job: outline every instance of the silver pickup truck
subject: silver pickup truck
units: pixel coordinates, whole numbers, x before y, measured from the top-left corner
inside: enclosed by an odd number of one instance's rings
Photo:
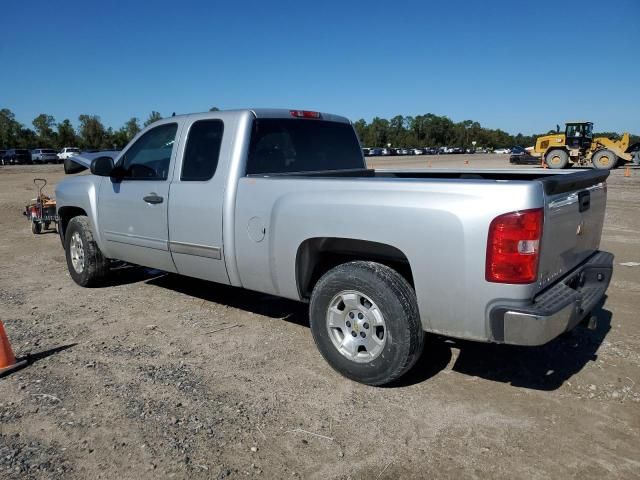
[[[490,170],[437,170],[403,171],[367,169],[355,131],[347,118],[311,111],[265,109],[212,112],[172,117],[156,122],[138,134],[120,154],[92,159],[73,157],[65,166],[69,173],[88,167],[93,175],[78,175],[59,182],[56,192],[61,235],[70,274],[80,286],[93,287],[106,277],[113,259],[310,303],[310,327],[317,347],[333,369],[354,380],[375,386],[391,382],[410,369],[422,352],[425,332],[479,341],[526,345],[542,345],[585,320],[603,297],[612,276],[613,255],[598,250],[605,212],[608,171]]]

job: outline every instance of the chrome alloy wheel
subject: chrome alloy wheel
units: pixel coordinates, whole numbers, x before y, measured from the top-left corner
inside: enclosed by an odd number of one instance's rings
[[[378,357],[383,350],[387,340],[387,331],[385,321],[381,311],[373,301],[361,292],[351,290],[340,292],[334,296],[329,305],[326,318],[328,333],[335,348],[346,358],[357,363],[367,363]]]
[[[71,259],[74,270],[78,273],[82,273],[84,269],[85,265],[85,256],[83,244],[79,232],[74,232],[71,239],[70,246],[70,251]]]

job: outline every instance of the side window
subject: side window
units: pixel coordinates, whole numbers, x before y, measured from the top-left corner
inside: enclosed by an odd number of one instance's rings
[[[147,132],[132,145],[125,153],[119,162],[119,166],[124,170],[124,177],[129,179],[162,180],[166,180],[168,176],[171,155],[177,131],[177,123],[171,123],[158,126]]]
[[[190,129],[184,155],[181,175],[180,179],[183,181],[205,181],[211,179],[214,175],[217,167],[224,128],[224,123],[220,120],[215,119],[213,120],[202,120],[194,122]]]

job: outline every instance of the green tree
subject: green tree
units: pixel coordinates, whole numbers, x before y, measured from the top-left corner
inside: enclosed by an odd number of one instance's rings
[[[38,138],[36,134],[33,130],[20,126],[20,129],[18,131],[16,145],[19,148],[32,149],[37,147],[38,142]]]
[[[212,106],[209,110],[210,112],[219,111],[221,110],[219,108],[214,106],[213,108]]]
[[[366,140],[364,137],[366,133],[367,129],[367,124],[365,120],[361,119],[353,123],[354,128],[362,146],[365,147],[369,145],[367,143],[366,145]]]
[[[136,117],[131,117],[125,124],[123,128],[126,134],[127,142],[134,138],[140,131],[141,129],[138,118]]]
[[[57,148],[71,147],[77,145],[77,138],[76,133],[69,119],[65,119],[65,120],[57,125]]]
[[[86,149],[97,149],[104,148],[105,138],[107,132],[104,126],[101,122],[99,116],[95,115],[88,115],[84,114],[79,116],[79,134],[81,146]]]
[[[157,121],[162,119],[162,115],[158,112],[156,111],[152,111],[149,116],[147,120],[143,123],[145,127]]]
[[[20,123],[15,120],[15,116],[13,112],[6,108],[0,109],[0,147],[7,149],[15,146],[18,142],[19,135],[22,127]]]
[[[57,125],[53,116],[42,113],[35,118],[32,122],[36,132],[38,145],[44,147],[52,147],[57,144],[56,133],[53,128]]]

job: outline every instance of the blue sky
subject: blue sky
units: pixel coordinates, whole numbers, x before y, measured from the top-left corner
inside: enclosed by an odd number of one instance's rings
[[[447,115],[455,121],[474,119],[484,126],[528,134],[545,131],[566,120],[584,119],[596,122],[596,130],[640,132],[640,0],[612,0],[606,3],[587,0],[525,1],[396,1],[392,2],[302,1],[123,1],[5,0],[1,6],[3,31],[0,40],[0,108],[10,108],[27,126],[38,113],[50,113],[59,121],[69,117],[75,125],[81,113],[98,114],[106,125],[118,128],[132,115],[144,119],[152,109],[166,115],[206,110],[213,105],[222,109],[249,107],[296,107],[342,114],[354,120],[428,113]]]

